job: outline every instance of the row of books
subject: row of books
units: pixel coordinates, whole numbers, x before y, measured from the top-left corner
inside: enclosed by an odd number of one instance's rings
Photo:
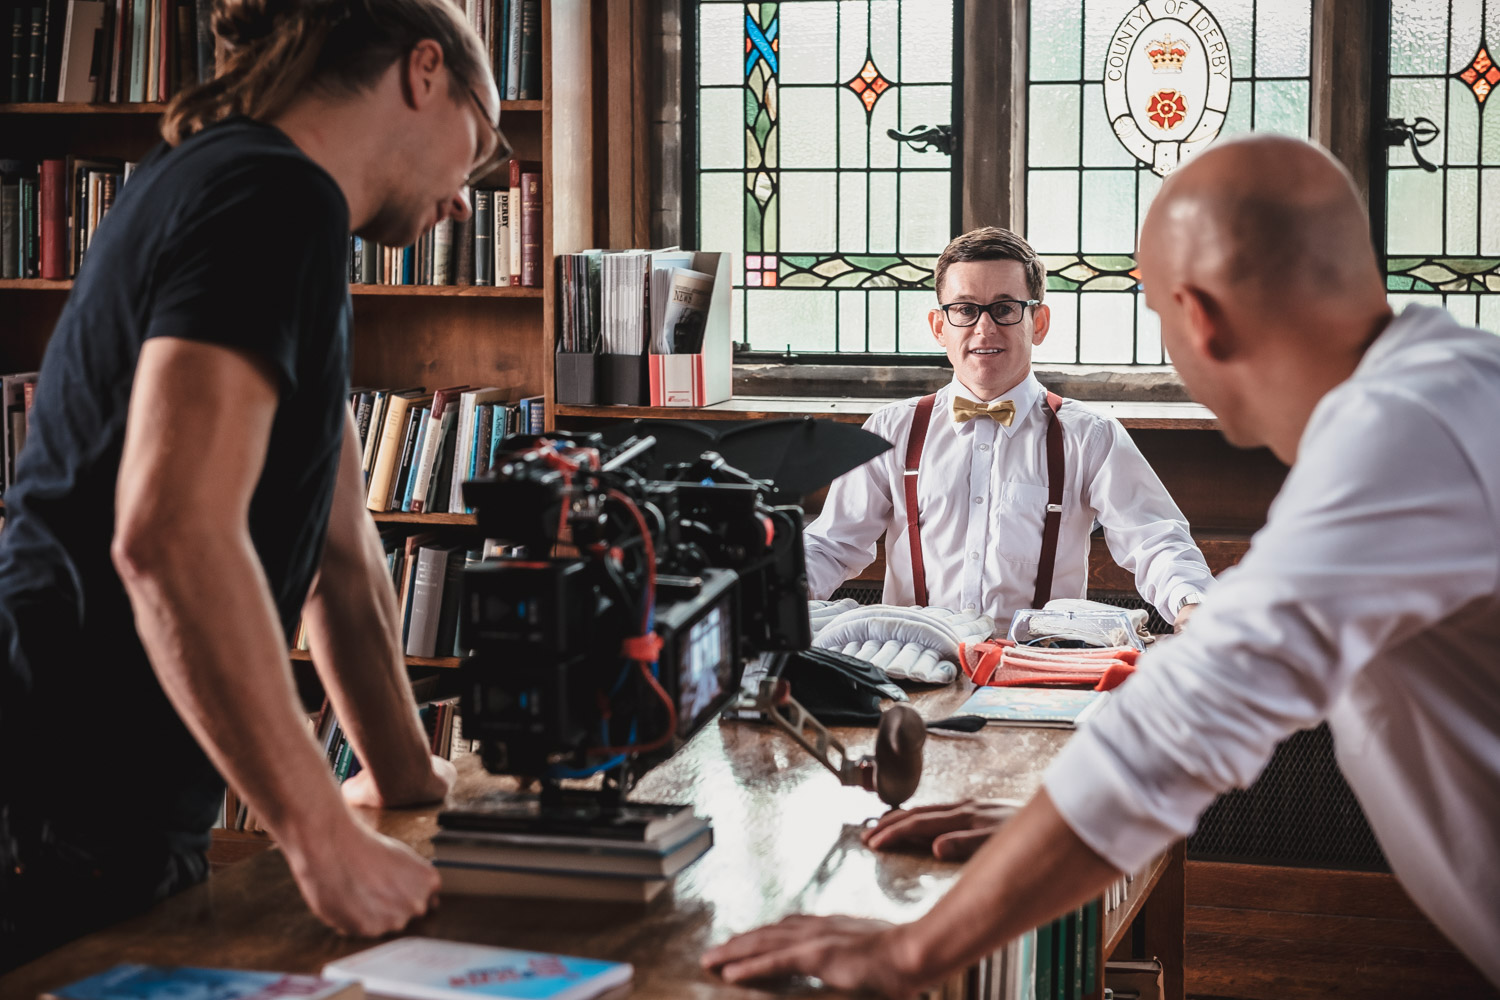
[[[8,0],[0,5],[0,26],[9,29],[9,45],[0,46],[0,100],[11,103],[42,102],[116,103],[121,102],[166,102],[181,89],[212,78],[216,71],[211,2],[207,0]],[[465,13],[486,44],[500,96],[511,101],[541,99],[541,0],[464,0]]]
[[[545,424],[544,397],[528,397],[515,402],[504,402],[505,391],[494,387],[477,388],[464,385],[428,391],[421,386],[398,390],[359,388],[350,393],[362,445],[368,509],[379,512],[468,513],[462,497],[462,482],[486,474],[504,438],[513,433],[541,434]]]
[[[212,4],[205,0],[11,0],[0,7],[0,21],[11,30],[10,45],[0,52],[0,91],[9,102],[165,102],[181,89],[214,76],[214,40],[211,28]]]
[[[349,260],[349,281],[356,284],[509,286],[540,287],[542,239],[541,164],[530,161],[512,160],[509,165],[509,187],[474,189],[472,215],[465,220],[443,219],[410,247],[392,248],[351,236]]]
[[[485,43],[494,72],[498,92],[504,100],[539,100],[542,96],[541,79],[541,0],[463,0],[462,5],[470,23]]]
[[[431,754],[451,759],[470,751],[470,742],[463,738],[456,697],[439,700],[421,700],[419,714]],[[361,765],[329,702],[325,700],[320,712],[309,715],[308,724],[320,747],[337,782],[341,784],[360,771]],[[226,788],[224,803],[216,828],[236,831],[265,832],[253,809],[230,788]],[[423,699],[419,692],[436,690],[436,678],[426,678],[413,682],[414,694]]]
[[[19,160],[0,160],[0,278],[36,278],[63,280],[76,275],[95,231],[113,203],[119,189],[135,166],[131,163],[70,156],[38,163]]]
[[[588,817],[580,815],[547,815],[505,793],[492,793],[488,798],[461,804],[439,814],[440,830],[433,836],[434,859],[447,894],[647,902],[660,893],[677,873],[707,852],[713,844],[712,826],[689,806],[648,803],[624,803],[617,812]]]
[[[17,460],[25,444],[30,425],[30,417],[38,374],[33,371],[0,376],[0,404],[4,413],[3,428],[0,432],[3,438],[3,480],[0,484],[7,491],[14,480]]]

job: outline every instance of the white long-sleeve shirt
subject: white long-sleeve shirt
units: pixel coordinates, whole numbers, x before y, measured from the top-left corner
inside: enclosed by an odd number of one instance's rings
[[[1340,764],[1398,878],[1415,901],[1491,980],[1500,985],[1500,432],[1500,337],[1459,325],[1443,310],[1411,306],[1375,341],[1352,376],[1318,403],[1300,443],[1298,459],[1244,561],[1221,576],[1187,631],[1144,658],[1140,669],[1053,763],[1044,784],[1064,819],[1086,844],[1122,870],[1133,870],[1189,832],[1216,794],[1252,783],[1280,740],[1327,718]]]
[[[920,464],[918,491],[924,569],[930,606],[979,611],[1007,624],[1015,610],[1032,606],[1048,499],[1045,388],[1030,375],[1002,398],[1014,400],[1018,412],[1008,428],[985,416],[958,425],[952,418],[952,395],[974,398],[956,379],[938,392]],[[1183,598],[1202,593],[1213,579],[1178,507],[1119,422],[1070,399],[1060,409],[1066,467],[1062,516],[1051,597],[1083,598],[1087,586],[1089,538],[1097,519],[1115,561],[1134,575],[1139,592],[1171,622]],[[886,535],[885,603],[915,604],[904,482],[905,450],[918,398],[886,405],[868,418],[864,428],[892,442],[895,447],[833,482],[819,517],[805,531],[806,564],[812,597],[823,600],[873,561],[879,536]]]

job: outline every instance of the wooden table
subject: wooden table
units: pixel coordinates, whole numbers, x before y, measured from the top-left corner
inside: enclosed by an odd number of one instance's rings
[[[439,910],[410,926],[412,934],[634,962],[634,996],[654,998],[765,997],[767,992],[727,985],[699,970],[702,951],[736,934],[795,912],[846,913],[903,921],[925,913],[956,879],[962,868],[913,853],[874,854],[859,843],[859,828],[884,808],[872,793],[842,786],[784,735],[753,722],[711,723],[671,759],[645,776],[633,797],[645,800],[692,802],[714,822],[715,847],[648,906],[445,896]],[[0,998],[26,998],[123,961],[315,972],[326,962],[369,946],[369,942],[339,938],[312,917],[299,895],[282,855],[274,850],[235,865],[130,921],[78,940],[0,979]],[[922,783],[910,805],[974,797],[1028,798],[1070,733],[1059,730],[990,727],[976,738],[928,740]],[[1133,881],[1127,903],[1104,917],[1104,955],[1112,952],[1143,911],[1147,951],[1165,962],[1169,997],[1182,998],[1183,854],[1179,845]],[[369,813],[377,828],[429,853],[436,808]],[[954,687],[913,698],[926,718],[950,714],[966,693]],[[486,775],[471,756],[461,766],[460,795],[506,780]],[[854,755],[869,751],[874,729],[836,729]]]

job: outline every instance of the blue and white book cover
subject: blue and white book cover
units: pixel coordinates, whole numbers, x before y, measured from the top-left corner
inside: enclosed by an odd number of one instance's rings
[[[1059,688],[1011,687],[986,686],[976,689],[970,697],[958,710],[959,715],[979,715],[991,722],[1025,726],[1074,727],[1082,724],[1093,714],[1108,695],[1101,691]]]
[[[243,970],[122,964],[91,977],[74,982],[45,995],[48,1000],[269,1000],[294,997],[304,1000],[331,1000],[335,997],[355,998],[364,995],[359,986],[343,976],[343,981],[332,981],[314,976]]]
[[[324,977],[356,979],[371,993],[413,1000],[466,1000],[470,998],[504,998],[508,1000],[587,1000],[631,980],[634,967],[624,963],[491,947],[420,937],[405,937],[331,963],[323,968]]]

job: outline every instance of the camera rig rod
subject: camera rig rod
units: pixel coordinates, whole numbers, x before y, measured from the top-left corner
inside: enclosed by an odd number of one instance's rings
[[[841,784],[873,791],[893,809],[912,796],[920,780],[926,725],[918,713],[908,705],[898,704],[883,713],[877,734],[875,753],[852,760],[842,742],[791,696],[790,686],[785,679],[769,676],[761,679],[755,693],[742,696],[740,707],[757,710],[806,750],[809,754],[837,777]]]

